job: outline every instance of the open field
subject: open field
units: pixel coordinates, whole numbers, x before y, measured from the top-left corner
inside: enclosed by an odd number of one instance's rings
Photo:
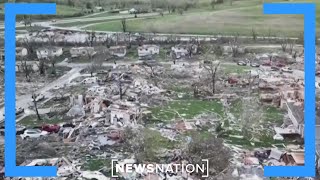
[[[137,20],[133,19],[127,20],[127,29],[131,32],[144,32],[167,33],[199,34],[223,34],[232,35],[236,34],[245,35],[252,35],[252,31],[254,31],[261,36],[299,36],[303,31],[303,16],[297,15],[263,15],[261,1],[250,0],[252,1],[235,1],[232,6],[225,4],[216,6],[215,9],[206,8],[192,9],[186,12],[182,15],[176,14],[165,15],[164,17],[159,17],[144,19],[139,19]],[[105,22],[87,27],[86,29],[104,31],[122,31],[122,26],[121,21],[114,21],[110,22]],[[319,7],[316,13],[320,13]],[[273,1],[265,1],[268,2],[275,2]],[[303,1],[306,2],[313,2],[311,1]]]

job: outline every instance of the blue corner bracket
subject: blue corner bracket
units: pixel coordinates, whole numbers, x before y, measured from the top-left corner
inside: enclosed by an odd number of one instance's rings
[[[56,14],[56,4],[50,3],[6,3],[5,6],[5,115],[5,151],[4,155],[5,163],[5,177],[53,177],[57,176],[57,167],[53,166],[16,166],[16,134],[15,119],[16,121],[15,112],[15,94],[16,90],[15,85],[16,80],[15,69],[15,59],[16,39],[15,34],[16,14],[23,14],[36,15],[43,14],[52,15]]]
[[[304,15],[304,37],[305,59],[304,63],[305,79],[305,92],[304,109],[305,129],[304,133],[305,149],[305,162],[304,166],[266,166],[264,169],[264,175],[268,177],[315,177],[315,84],[315,51],[316,23],[316,5],[313,3],[264,3],[264,14],[289,14]]]

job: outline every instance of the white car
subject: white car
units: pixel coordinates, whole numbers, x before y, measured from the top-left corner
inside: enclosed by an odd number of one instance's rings
[[[281,68],[281,70],[282,72],[293,73],[293,70],[292,69],[288,67],[283,67],[285,68]]]
[[[25,130],[23,134],[20,135],[22,139],[35,138],[37,138],[48,135],[48,132],[39,130],[40,129],[28,129],[26,130]]]
[[[87,78],[82,81],[83,84],[90,84],[97,83],[98,82],[98,78],[96,77],[89,77],[91,78]]]
[[[40,93],[41,94],[36,94],[35,97],[36,95],[35,100],[37,102],[38,102],[44,99],[46,97],[44,95]],[[34,101],[33,97],[31,97],[32,103]]]
[[[18,115],[24,113],[24,108],[20,107],[16,107],[15,110],[16,113],[14,114]],[[3,113],[3,117],[5,117],[5,113]]]

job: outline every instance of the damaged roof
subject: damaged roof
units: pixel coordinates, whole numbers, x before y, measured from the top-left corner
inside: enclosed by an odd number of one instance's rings
[[[305,123],[304,122],[304,114],[303,107],[295,105],[294,102],[289,102],[288,101],[287,106],[290,110],[292,113],[292,114],[295,118],[299,124]]]

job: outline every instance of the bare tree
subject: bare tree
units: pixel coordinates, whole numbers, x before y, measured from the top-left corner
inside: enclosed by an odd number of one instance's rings
[[[214,9],[216,4],[216,1],[215,0],[211,0],[210,4],[212,9]]]
[[[44,36],[48,39],[48,54],[45,58],[50,65],[51,63],[51,74],[56,74],[56,68],[55,66],[56,62],[56,58],[54,54],[54,48],[55,50],[54,44],[55,46],[56,40],[58,35],[55,33],[54,35],[50,35],[48,34]]]
[[[26,81],[29,82],[31,81],[30,75],[32,70],[30,66],[29,64],[28,66],[26,59],[22,59],[21,62],[21,66],[22,70],[25,75]]]
[[[289,53],[292,54],[293,54],[294,44],[295,46],[295,41],[294,40],[290,40],[289,45]]]
[[[127,27],[126,20],[124,17],[121,21],[122,27],[123,32],[127,32]]]
[[[41,118],[41,117],[38,110],[37,103],[37,99],[36,101],[37,96],[34,92],[32,95],[32,97],[34,106],[37,117],[37,118],[40,122]]]
[[[187,46],[188,56],[190,59],[192,57],[194,46],[195,45],[191,44]]]
[[[268,38],[269,43],[270,42],[272,37],[271,33],[271,29],[268,29],[268,36],[267,34]]]
[[[104,60],[102,56],[93,56],[95,55],[89,52],[87,52],[87,54],[91,63],[88,68],[89,72],[90,70],[91,77],[93,77],[93,72],[94,74],[97,70],[101,69],[101,68],[103,64],[103,60]]]
[[[240,35],[234,35],[236,36],[232,39],[234,40],[229,41],[229,44],[232,50],[232,55],[233,57],[237,57],[239,53],[239,49],[238,36]]]
[[[37,65],[39,69],[39,74],[41,75],[45,75],[45,64],[43,59],[38,59],[39,63],[38,61]]]
[[[205,139],[200,133],[196,132],[191,135],[191,139],[192,139],[187,145],[186,149],[183,153],[183,158],[188,160],[190,163],[197,164],[203,164],[202,159],[208,159],[209,161],[208,170],[210,173],[210,175],[216,176],[225,170],[229,165],[229,159],[231,155],[230,150],[226,147],[224,145],[223,140],[214,136],[210,134]],[[201,176],[201,174],[196,174],[197,176]]]
[[[127,86],[125,89],[124,86],[123,79],[124,73],[120,75],[117,79],[117,83],[119,90],[120,99],[122,100],[124,95],[125,95],[127,90],[128,90],[129,87]]]
[[[218,68],[220,64],[220,61],[216,62],[215,62],[211,60],[211,62],[209,59],[209,63],[204,63],[203,68],[207,71],[209,75],[209,79],[211,88],[211,93],[214,94],[215,94],[216,88],[215,89],[216,81],[216,76]]]
[[[97,37],[96,36],[95,32],[93,31],[89,32],[87,32],[87,36],[88,36],[86,40],[86,41],[88,44],[88,46],[93,47],[93,46],[95,42]]]
[[[255,97],[249,97],[245,98],[242,98],[241,101],[241,113],[239,119],[240,119],[240,123],[239,124],[241,128],[243,136],[248,139],[252,138],[255,130],[259,135],[258,129],[260,128],[255,128],[260,124],[259,120],[263,120],[263,110],[260,104],[259,103],[259,99]]]
[[[149,79],[151,79],[154,85],[157,86],[158,86],[159,78],[156,72],[155,71],[155,66],[156,68],[157,64],[152,64],[145,62],[142,65],[143,69],[144,67],[145,73],[146,71],[149,75]]]
[[[26,47],[28,51],[28,56],[32,55],[34,53],[35,47],[34,48],[35,44],[35,43],[30,41],[26,36],[24,39],[23,37],[23,43]]]
[[[252,37],[255,42],[257,38],[257,34],[254,28],[252,28]]]
[[[289,42],[288,38],[282,38],[281,43],[281,47],[283,52],[286,52],[288,44],[288,40]]]

